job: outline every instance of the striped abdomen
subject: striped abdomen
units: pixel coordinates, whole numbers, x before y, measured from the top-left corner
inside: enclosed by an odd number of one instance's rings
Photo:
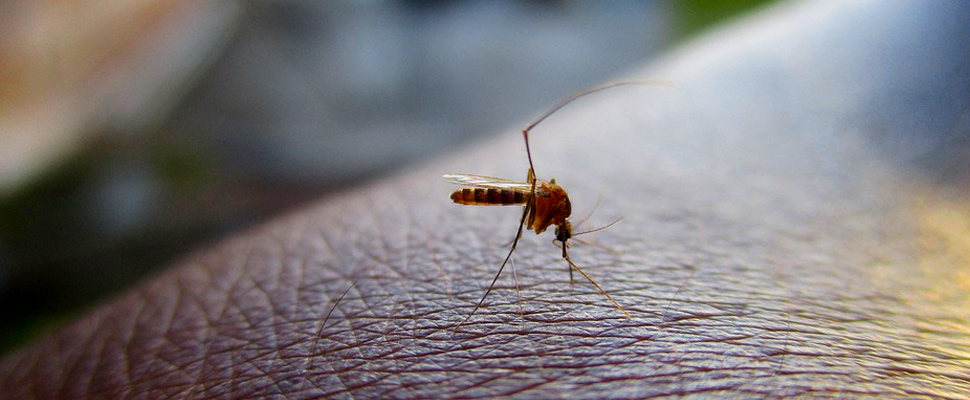
[[[464,188],[454,191],[451,195],[451,199],[456,203],[466,205],[493,205],[497,206],[510,205],[520,205],[526,203],[529,194],[517,191],[491,188]]]

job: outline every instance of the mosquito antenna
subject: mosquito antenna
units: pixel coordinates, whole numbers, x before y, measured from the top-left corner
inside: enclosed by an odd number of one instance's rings
[[[615,249],[594,241],[584,240],[577,237],[576,236],[582,235],[595,232],[606,229],[622,220],[622,218],[618,218],[609,224],[598,228],[580,232],[574,234],[571,238],[573,241],[578,242],[585,245],[594,246],[605,250],[614,253],[618,252]]]
[[[586,230],[581,232],[573,233],[572,235],[573,237],[577,236],[596,232],[604,230],[620,222],[624,218],[619,217],[606,225],[592,229]]]
[[[590,212],[579,221],[573,226],[582,226],[592,215],[598,207],[602,198],[602,193],[600,192],[595,203]]]
[[[563,245],[563,258],[567,261],[571,268],[575,270],[586,279],[602,294],[621,312],[624,314],[627,319],[632,319],[632,316],[617,302],[596,282],[573,262],[566,251],[566,247]]]

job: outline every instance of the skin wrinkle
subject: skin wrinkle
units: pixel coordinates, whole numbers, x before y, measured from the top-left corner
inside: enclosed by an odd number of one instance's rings
[[[145,312],[145,308],[148,304],[143,296],[139,296],[140,301],[135,304],[136,310],[132,312],[129,318],[128,328],[120,331],[127,335],[119,341],[118,346],[122,351],[120,352],[121,364],[119,375],[124,376],[124,382],[118,385],[116,389],[120,391],[118,398],[131,390],[136,380],[134,373],[135,369],[132,360],[135,355],[132,349],[131,345],[137,333],[138,321],[139,316]],[[106,388],[105,391],[111,390]]]
[[[192,296],[193,291],[182,291],[179,300],[189,295],[198,305],[196,312],[207,322],[201,329],[197,343],[199,347],[198,362],[194,362],[188,365],[198,365],[194,381],[188,384],[182,393],[196,393],[208,383],[217,379],[211,372],[221,370],[212,366],[215,349],[214,342],[218,340],[218,335],[220,327],[229,322],[228,317],[233,304],[230,300],[233,290],[242,281],[243,276],[238,274],[229,276],[223,274],[221,280],[212,274],[206,274],[207,281],[212,286],[219,289],[211,291],[201,291],[198,296]],[[221,300],[215,300],[213,304],[222,305],[216,310],[205,310],[206,301],[201,298],[202,292],[211,295],[219,293]],[[173,311],[173,318],[179,314],[179,310],[185,310],[180,302]],[[244,259],[250,258],[250,250],[246,249],[243,254]],[[185,282],[189,278],[183,275],[179,277]],[[175,333],[170,329],[166,337]],[[189,318],[190,314],[186,313],[185,319]]]
[[[223,288],[225,306],[216,311],[218,316],[212,317],[213,313],[200,307],[197,312],[210,322],[207,329],[203,329],[203,333],[200,337],[200,353],[201,358],[200,373],[196,375],[197,379],[195,384],[191,384],[193,392],[210,390],[208,383],[216,381],[227,371],[224,364],[225,356],[235,348],[230,343],[233,339],[244,337],[243,335],[232,334],[232,326],[238,326],[242,329],[247,329],[253,324],[236,318],[241,310],[238,296],[247,281],[253,279],[243,274],[235,274],[228,280],[221,280],[226,283]],[[241,254],[242,264],[235,263],[240,271],[245,271],[253,256],[254,248],[249,248]],[[193,314],[186,309],[180,308],[185,315],[185,320]],[[198,293],[207,293],[204,289]]]
[[[95,375],[92,372],[91,363],[99,361],[98,359],[89,355],[99,352],[97,349],[104,345],[102,342],[106,335],[104,327],[106,321],[102,315],[92,321],[94,324],[89,326],[94,334],[84,336],[78,347],[80,351],[72,351],[68,354],[72,357],[68,360],[66,365],[70,366],[65,375],[64,382],[69,382],[76,381],[77,386],[71,387],[67,387],[67,385],[61,385],[56,392],[70,397],[72,393],[79,395],[83,394],[90,387]],[[72,340],[78,336],[73,335]]]

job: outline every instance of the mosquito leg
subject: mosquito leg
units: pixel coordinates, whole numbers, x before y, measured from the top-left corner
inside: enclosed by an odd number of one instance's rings
[[[531,193],[534,199],[535,198],[536,192],[536,177],[534,169],[534,165],[532,160],[530,147],[528,138],[528,134],[532,127],[534,127],[537,122],[535,122],[528,127],[522,131],[526,149],[528,161],[529,161],[528,180],[531,184]]]
[[[528,135],[531,130],[560,109],[572,102],[580,98],[600,91],[619,86],[630,85],[649,85],[672,86],[668,82],[652,80],[628,80],[609,83],[578,92],[563,100],[542,114],[532,122],[522,131],[524,138],[531,172],[534,173],[534,166],[532,161],[531,152],[528,139]],[[532,193],[535,194],[535,184],[533,181]]]
[[[627,319],[632,319],[632,316],[625,310],[597,283],[588,275],[582,270],[569,258],[568,254],[564,251],[564,258],[570,266],[586,279],[595,287],[621,312],[625,315]]]
[[[512,275],[517,297],[517,303],[520,317],[524,315],[524,313],[521,301],[521,293],[520,288],[518,283],[516,269],[514,264],[514,260],[510,259],[509,263],[511,268]]]
[[[630,85],[650,85],[671,86],[669,82],[650,80],[629,80],[614,82],[591,88],[578,92],[563,100],[542,114],[522,130],[526,148],[530,169],[530,173],[534,177],[534,169],[528,137],[530,131],[560,109],[572,102],[580,98],[600,91],[619,86]],[[532,190],[532,194],[535,195],[535,183],[533,180]]]
[[[672,86],[669,82],[654,80],[628,80],[609,83],[577,92],[557,104],[536,119],[524,129],[526,133],[563,107],[580,98],[600,91],[619,86],[630,85],[647,85]]]
[[[535,177],[534,172],[534,165],[532,160],[530,147],[528,138],[528,134],[531,129],[534,125],[530,125],[530,126],[522,131],[523,135],[529,163],[530,168],[529,171],[530,176],[534,178]],[[530,178],[530,181],[533,181],[534,186],[534,180]]]
[[[507,242],[502,246],[512,246],[514,242],[521,238],[522,234],[522,230],[520,228],[519,233],[512,241]]]
[[[509,252],[485,293],[479,302],[470,314],[463,319],[459,324],[454,327],[457,329],[470,319],[480,308],[489,294],[493,289],[498,279],[505,267],[509,262],[513,253],[516,248],[519,237],[521,237],[522,231],[526,217],[531,209],[531,204],[527,204],[524,210],[517,233]]]

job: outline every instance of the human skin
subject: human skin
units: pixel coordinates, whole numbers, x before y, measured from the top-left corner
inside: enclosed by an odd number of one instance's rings
[[[341,398],[637,398],[682,395],[729,397],[970,398],[970,121],[970,4],[962,2],[816,2],[788,4],[702,39],[637,72],[634,77],[668,80],[674,87],[624,86],[586,97],[560,111],[532,132],[532,155],[539,178],[555,178],[571,195],[575,223],[597,206],[583,231],[623,217],[619,224],[582,237],[570,247],[570,256],[634,316],[628,320],[584,280],[571,282],[549,231],[540,237],[526,231],[513,258],[519,293],[508,268],[478,313],[456,328],[478,302],[505,255],[522,211],[518,208],[462,207],[447,200],[452,187],[439,178],[444,173],[473,173],[524,179],[527,168],[521,134],[512,132],[363,187],[330,197],[193,255],[59,331],[0,360],[0,398],[336,397]]]

